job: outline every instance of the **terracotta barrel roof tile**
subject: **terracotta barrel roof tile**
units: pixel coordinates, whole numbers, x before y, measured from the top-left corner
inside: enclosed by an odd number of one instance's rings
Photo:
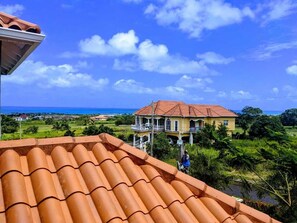
[[[65,217],[64,215],[65,211],[63,211],[60,201],[54,198],[50,198],[45,200],[38,205],[38,208],[40,216],[41,219],[45,219],[43,221],[47,223],[57,222],[61,223],[65,223],[67,222]]]
[[[39,203],[45,199],[51,197],[58,199],[58,196],[56,191],[55,188],[51,174],[48,170],[42,169],[40,169],[31,174],[31,179],[33,187],[34,193],[37,203]]]
[[[21,173],[22,173],[21,163],[20,158],[18,154],[18,153],[13,150],[7,150],[1,155],[0,162],[0,173],[1,177],[7,173],[11,171],[17,171]]]
[[[93,137],[80,138],[65,137],[48,140],[21,140],[8,143],[0,143],[0,175],[0,222],[100,222],[163,222],[250,223],[266,223],[279,222],[265,214],[238,202],[229,196],[210,187],[205,183],[178,171],[173,167],[151,157],[142,151],[138,150],[107,134]],[[179,105],[182,109],[185,105]]]
[[[88,222],[89,223],[95,223],[96,221],[88,201],[85,195],[81,193],[74,193],[66,199],[67,201],[67,205],[69,208],[70,213],[74,223]]]

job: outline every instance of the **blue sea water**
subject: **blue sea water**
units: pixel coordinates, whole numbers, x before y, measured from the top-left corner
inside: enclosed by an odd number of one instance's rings
[[[2,106],[1,110],[2,114],[6,114],[25,113],[33,113],[54,114],[58,114],[77,115],[81,115],[86,114],[84,115],[99,114],[108,115],[127,114],[132,114],[139,109],[123,108],[80,108],[74,107],[76,108],[66,107],[30,107],[8,106]]]
[[[132,114],[138,110],[140,108],[88,108],[66,107],[32,107],[10,106],[2,106],[1,110],[2,114],[28,113],[32,113],[53,114],[60,114],[75,115],[75,114],[79,115],[86,114],[84,115],[100,114],[107,115],[128,114]],[[284,112],[282,111],[263,111],[264,114],[269,115],[279,115]],[[239,110],[232,110],[237,113],[242,112]]]

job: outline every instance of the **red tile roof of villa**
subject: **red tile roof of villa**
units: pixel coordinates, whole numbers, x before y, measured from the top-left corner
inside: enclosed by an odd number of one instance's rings
[[[48,138],[44,139],[28,139],[0,142],[0,222],[12,223],[16,222],[29,223],[50,222],[54,223],[61,222],[85,222],[89,223],[96,222],[114,223],[119,222],[134,222],[138,223],[151,222],[168,222],[233,223],[277,223],[278,221],[265,214],[237,201],[230,196],[221,192],[194,178],[179,171],[174,167],[156,159],[114,137],[107,134],[101,134],[97,136]]]
[[[176,101],[167,101],[159,100],[161,101],[154,102],[154,113],[155,115],[164,116],[187,117],[236,117],[238,116],[234,113],[221,106],[217,105],[211,105],[189,104],[185,104],[184,102]],[[149,105],[142,108],[135,112],[136,115],[152,115],[152,105]]]
[[[14,16],[7,14],[3,12],[0,12],[0,27],[14,29],[35,33],[41,33],[40,27],[37,25],[20,19]]]

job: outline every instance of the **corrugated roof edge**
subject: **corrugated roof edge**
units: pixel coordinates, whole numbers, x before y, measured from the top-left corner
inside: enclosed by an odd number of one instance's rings
[[[4,141],[0,141],[0,154],[12,148],[21,155],[26,155],[31,148],[38,146],[46,153],[50,154],[53,149],[58,145],[63,146],[66,150],[71,151],[77,144],[89,144],[92,146],[98,143],[102,143],[123,150],[131,157],[144,164],[148,164],[157,169],[164,178],[170,182],[172,180],[178,180],[186,184],[192,192],[198,196],[204,196],[209,197],[217,201],[228,213],[232,215],[238,212],[248,216],[249,218],[254,219],[258,222],[267,223],[281,223],[266,214],[239,202],[230,196],[209,186],[205,183],[179,171],[175,167],[165,163],[150,156],[146,153],[128,144],[117,138],[106,133],[94,136],[74,137],[63,137],[39,139],[33,139],[35,138],[28,139]]]

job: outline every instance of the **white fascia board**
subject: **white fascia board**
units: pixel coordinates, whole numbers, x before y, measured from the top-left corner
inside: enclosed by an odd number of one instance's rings
[[[42,41],[45,37],[45,35],[39,34],[23,31],[5,28],[1,28],[0,26],[0,40],[1,38],[5,39],[2,41],[10,41],[8,40],[14,41],[25,42],[31,45],[30,47],[19,60],[14,66],[6,75],[8,75],[12,73],[25,59],[29,56]]]
[[[38,34],[24,31],[16,30],[13,29],[0,27],[0,37],[8,38],[8,39],[24,41],[35,42],[39,42],[39,43],[43,40],[45,36],[42,34]]]

